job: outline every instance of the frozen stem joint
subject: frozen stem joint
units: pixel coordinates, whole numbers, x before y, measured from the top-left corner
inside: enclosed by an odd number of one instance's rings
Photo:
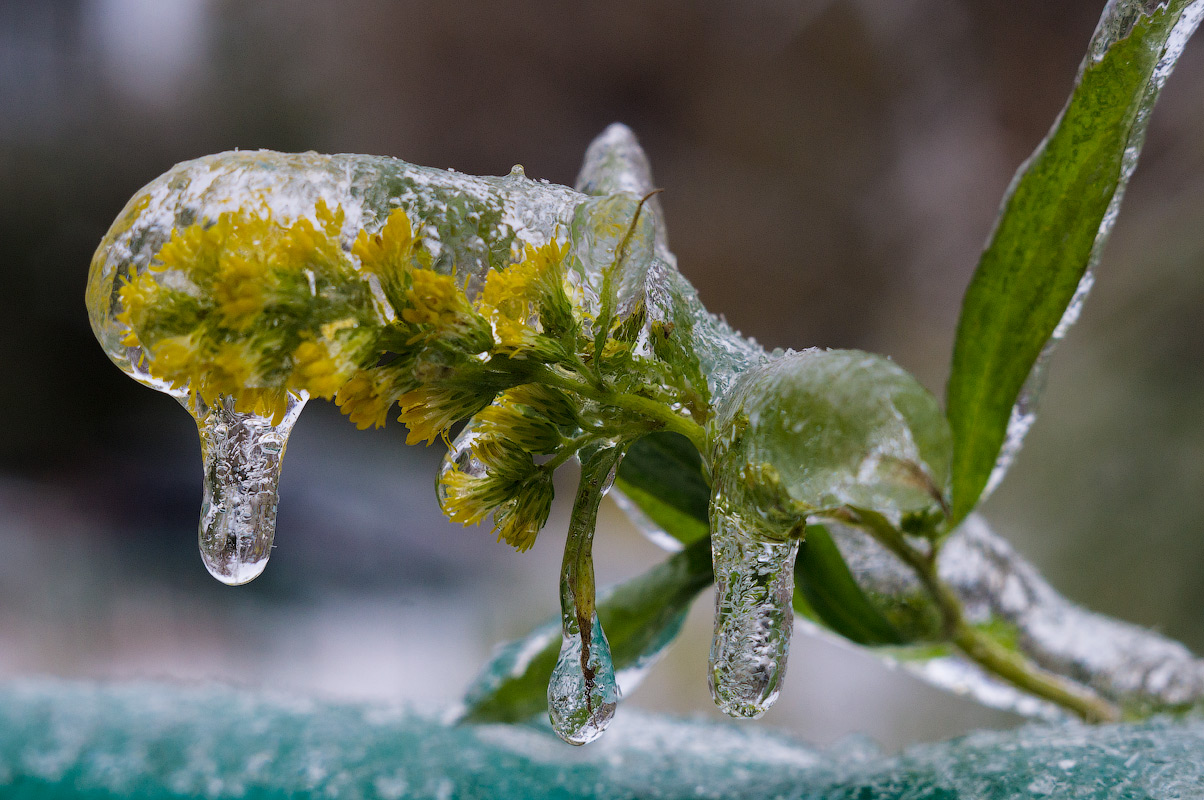
[[[827,351],[813,349],[776,358],[743,374],[720,402],[710,429],[712,475],[711,524],[716,590],[715,633],[711,653],[710,682],[716,705],[733,716],[758,717],[775,701],[785,670],[793,621],[794,563],[807,521],[861,508],[879,513],[896,525],[919,514],[926,520],[945,506],[950,446],[948,427],[934,398],[903,370],[884,358],[856,351]]]

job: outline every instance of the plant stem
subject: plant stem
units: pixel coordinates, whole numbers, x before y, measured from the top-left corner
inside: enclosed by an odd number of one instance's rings
[[[903,534],[881,515],[871,511],[848,509],[838,516],[841,520],[864,529],[911,568],[932,597],[940,612],[945,634],[967,657],[989,672],[1003,678],[1024,691],[1052,702],[1075,713],[1087,722],[1097,723],[1118,721],[1121,717],[1121,709],[1091,690],[1042,668],[1023,655],[1006,647],[985,632],[970,625],[965,619],[960,601],[949,586],[939,578],[936,563],[936,548],[925,554],[909,544]]]
[[[683,435],[702,453],[706,453],[706,433],[703,427],[689,418],[672,410],[663,403],[643,396],[627,393],[619,393],[601,389],[584,381],[567,376],[545,367],[534,380],[559,387],[602,404],[630,411],[658,424],[661,428]]]

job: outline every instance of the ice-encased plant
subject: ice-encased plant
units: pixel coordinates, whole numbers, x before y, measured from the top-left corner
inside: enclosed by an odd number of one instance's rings
[[[529,179],[518,166],[506,177],[478,178],[374,156],[230,152],[182,163],[138,192],[101,243],[89,276],[88,305],[94,331],[111,359],[131,377],[176,397],[197,419],[206,474],[199,544],[208,571],[229,584],[245,583],[263,571],[274,535],[277,482],[289,430],[309,398],[333,399],[359,428],[382,426],[396,405],[412,443],[442,438],[449,448],[437,481],[438,501],[449,519],[468,525],[491,519],[497,537],[524,551],[549,518],[553,471],[573,458],[582,466],[560,575],[561,623],[500,649],[464,700],[466,720],[519,720],[548,709],[556,732],[569,743],[587,743],[605,730],[619,700],[676,634],[691,600],[713,581],[717,591],[710,677],[715,702],[732,716],[759,717],[779,693],[795,619],[861,644],[944,687],[1037,716],[1071,712],[1095,722],[1204,704],[1204,668],[1184,647],[1146,631],[1087,612],[1062,599],[972,512],[1005,473],[1030,425],[1049,352],[1077,316],[1140,149],[1153,102],[1204,10],[1204,0],[1112,0],[1106,8],[1064,113],[1012,183],[963,304],[945,407],[891,360],[859,351],[764,351],[708,312],[677,268],[646,159],[629,129],[613,125],[590,146],[575,190]],[[645,575],[596,598],[591,552],[598,506],[613,483],[621,503],[655,539],[680,552]]]

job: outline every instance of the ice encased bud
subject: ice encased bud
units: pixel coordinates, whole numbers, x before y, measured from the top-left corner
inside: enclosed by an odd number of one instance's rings
[[[762,519],[793,508],[811,514],[848,506],[878,512],[897,524],[904,514],[929,511],[944,505],[949,479],[952,444],[948,424],[935,398],[909,374],[887,358],[859,351],[811,349],[782,355],[744,373],[718,402],[712,429],[711,463],[716,491],[725,493],[727,504],[746,517],[754,508]],[[781,530],[770,537],[782,538]]]

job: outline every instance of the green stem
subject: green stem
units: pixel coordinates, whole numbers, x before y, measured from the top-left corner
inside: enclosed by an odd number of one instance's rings
[[[658,428],[675,432],[684,436],[702,453],[706,453],[706,433],[703,427],[689,418],[672,410],[663,403],[643,396],[627,393],[619,393],[601,389],[587,382],[567,376],[546,367],[533,379],[566,390],[604,405],[616,407],[633,412],[657,424]]]
[[[561,581],[561,603],[563,634],[570,635],[572,624],[576,624],[582,642],[580,660],[584,678],[591,691],[586,692],[587,704],[596,678],[591,666],[593,621],[595,610],[595,581],[592,557],[592,545],[598,511],[610,473],[618,464],[623,454],[619,447],[595,449],[582,455],[580,482],[570,521],[562,564]]]
[[[935,547],[926,554],[909,544],[902,533],[879,513],[858,509],[846,509],[837,515],[843,522],[861,527],[912,569],[939,608],[946,637],[970,659],[986,670],[1008,681],[1024,691],[1052,702],[1075,713],[1086,721],[1094,723],[1118,721],[1121,717],[1120,709],[1089,689],[1040,667],[1020,653],[1010,650],[983,631],[966,622],[960,601],[949,586],[940,579],[937,569]]]

